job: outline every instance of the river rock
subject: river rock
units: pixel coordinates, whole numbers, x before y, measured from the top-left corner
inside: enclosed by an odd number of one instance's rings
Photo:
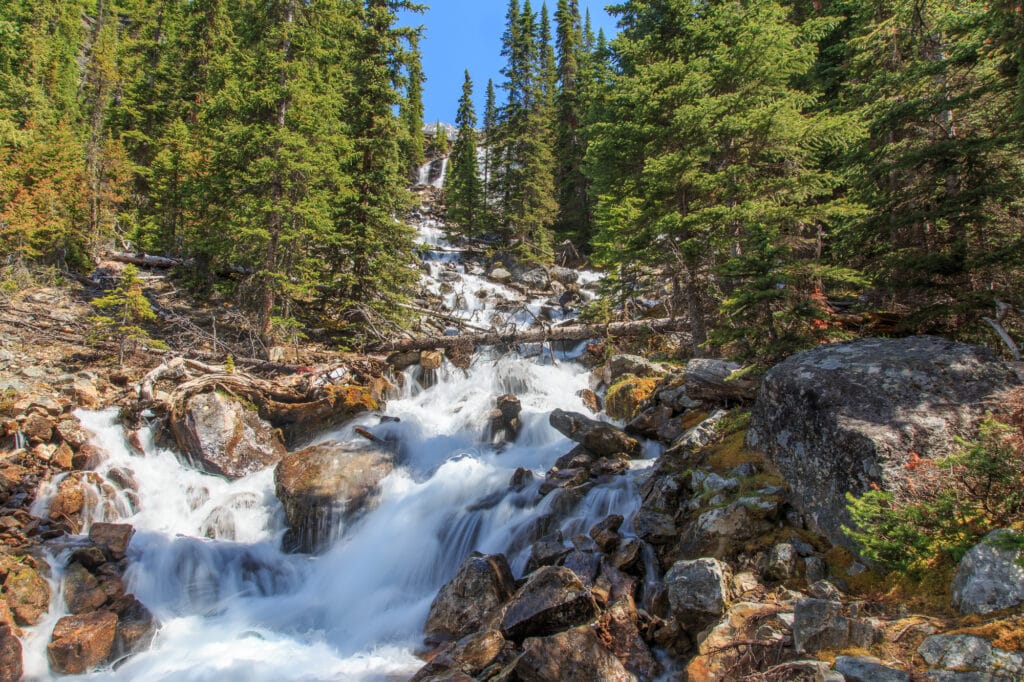
[[[599,457],[606,457],[624,453],[634,458],[641,454],[640,442],[629,436],[619,429],[609,424],[590,419],[578,413],[555,409],[549,417],[550,424],[560,432]]]
[[[635,682],[635,678],[603,643],[592,627],[584,626],[546,637],[531,637],[524,642],[523,654],[516,664],[515,675],[523,682],[562,682],[570,680],[586,680],[590,682]]]
[[[588,622],[598,615],[598,608],[593,596],[572,571],[564,567],[545,566],[533,573],[526,582],[512,597],[502,619],[501,628],[504,635],[511,640],[520,641],[528,637],[544,636]]]
[[[58,620],[47,648],[48,657],[53,671],[64,674],[81,674],[107,660],[112,652],[116,633],[117,616],[109,611],[96,611],[88,614],[67,616]]]
[[[20,641],[14,633],[9,625],[0,624],[0,682],[20,682],[23,674],[22,648]]]
[[[626,425],[625,432],[649,438],[658,437],[661,431],[673,416],[673,410],[668,406],[659,404],[644,410]]]
[[[600,397],[591,389],[582,389],[575,394],[581,399],[581,400],[585,408],[594,413],[599,413],[602,409],[602,405]]]
[[[761,659],[751,660],[745,655],[747,651],[735,646],[736,642],[756,642],[759,651],[768,652],[781,650],[791,630],[786,621],[786,614],[781,614],[778,606],[748,602],[740,602],[733,605],[700,641],[697,653],[686,667],[687,681],[692,682],[729,682],[752,672]]]
[[[1016,682],[1024,677],[1024,653],[1007,651],[994,647],[988,640],[975,636],[962,634],[960,635],[934,635],[926,638],[919,647],[917,651],[929,666],[936,670],[975,674],[969,680],[990,680],[994,682]]]
[[[548,273],[543,267],[537,267],[524,272],[519,276],[518,280],[527,287],[537,290],[543,290],[548,288],[550,283],[550,278]]]
[[[381,480],[393,470],[393,456],[391,452],[375,445],[357,446],[336,441],[332,441],[310,447],[285,456],[275,470],[275,492],[284,509],[289,528],[284,541],[287,551],[312,552],[320,550],[333,536],[336,526],[360,513],[372,502]]]
[[[910,675],[903,671],[885,665],[877,658],[866,656],[837,656],[835,660],[834,669],[845,677],[846,682],[910,682]]]
[[[1024,567],[1019,563],[1024,552],[1012,549],[1002,549],[997,545],[1000,538],[1012,531],[998,530],[992,532],[980,543],[971,548],[962,558],[952,585],[952,605],[965,614],[985,614],[1024,603]]]
[[[987,350],[934,337],[921,336],[901,339],[868,339],[819,347],[795,355],[771,369],[765,377],[751,416],[748,444],[767,453],[790,484],[795,501],[813,529],[827,536],[835,544],[851,545],[840,526],[850,523],[845,495],[850,492],[857,496],[875,485],[892,492],[904,489],[910,453],[933,458],[947,455],[955,445],[955,435],[970,435],[986,411],[994,407],[1002,394],[1020,384],[1010,365],[996,361]]]
[[[440,642],[460,639],[486,625],[502,605],[511,597],[515,590],[515,581],[504,555],[485,555],[474,553],[464,561],[453,578],[439,592],[432,603],[424,629],[427,641]]]
[[[488,276],[489,278],[499,282],[504,283],[508,281],[512,278],[512,274],[506,269],[502,267],[495,267],[489,272]]]
[[[51,597],[49,583],[33,568],[24,564],[12,564],[3,585],[7,604],[14,616],[16,623],[23,626],[32,626],[38,624],[48,610]]]
[[[714,403],[742,400],[753,400],[757,389],[757,382],[747,379],[730,379],[734,372],[742,368],[734,363],[716,359],[696,358],[688,361],[685,371],[686,393],[691,400]]]
[[[444,355],[442,351],[438,350],[425,350],[420,352],[419,365],[425,370],[436,370],[440,369],[443,363]]]
[[[710,557],[725,558],[733,556],[746,542],[769,532],[772,528],[781,508],[781,500],[779,495],[752,493],[722,507],[716,507],[703,512],[683,530],[678,553],[684,558]]]
[[[621,354],[612,357],[606,366],[603,378],[606,384],[610,385],[626,375],[632,375],[638,377],[661,377],[665,372],[660,366],[640,356],[627,354]]]
[[[423,682],[452,679],[441,675],[448,673],[462,674],[471,679],[493,663],[504,654],[509,653],[511,646],[497,630],[490,629],[468,635],[457,642],[450,643],[412,678],[409,682]]]
[[[118,618],[114,648],[114,656],[119,658],[141,651],[149,647],[156,633],[157,623],[152,613],[133,595],[127,594],[119,597],[112,602],[111,609],[117,614]]]
[[[773,546],[768,556],[763,575],[770,580],[782,581],[793,577],[796,571],[798,558],[796,550],[791,543],[779,543]]]
[[[614,551],[618,546],[621,540],[621,536],[618,532],[624,521],[623,515],[614,514],[607,517],[590,529],[589,534],[596,544],[597,548],[602,552],[607,553]]]
[[[129,524],[101,523],[95,523],[90,527],[89,539],[115,561],[122,559],[126,556],[128,548],[135,531],[133,526]]]
[[[63,590],[63,597],[69,612],[75,615],[82,614],[94,611],[104,605],[107,600],[107,594],[100,588],[100,584],[96,577],[79,563],[72,563],[67,569],[64,577]]]
[[[845,616],[842,602],[805,598],[797,601],[794,611],[793,636],[793,645],[798,653],[825,650],[841,650],[851,646],[867,649],[879,639],[879,632],[870,623]]]
[[[710,557],[693,560],[676,562],[665,575],[664,582],[672,612],[682,626],[690,632],[699,632],[720,617],[728,607],[730,599],[729,585],[731,574],[728,565]]]
[[[76,450],[86,444],[89,440],[89,436],[77,418],[64,418],[56,426],[56,430],[62,440],[72,448]]]
[[[31,443],[44,443],[49,442],[52,437],[54,425],[50,417],[37,413],[32,413],[21,423],[20,430]]]
[[[237,479],[276,464],[287,453],[279,435],[256,411],[218,392],[214,391],[189,397],[182,414],[171,413],[171,428],[179,447],[197,466],[211,473],[230,479]]]
[[[610,639],[609,648],[629,672],[633,673],[640,680],[654,680],[660,672],[660,667],[650,649],[641,637],[638,623],[639,615],[632,597],[627,595],[619,598],[610,605],[602,615],[601,622]]]

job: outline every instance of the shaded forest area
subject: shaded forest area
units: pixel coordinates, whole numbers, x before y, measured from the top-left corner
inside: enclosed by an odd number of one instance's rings
[[[593,322],[623,321],[643,310],[688,320],[689,354],[721,354],[765,364],[807,345],[862,333],[941,333],[1011,352],[1024,332],[1024,17],[1014,2],[866,1],[630,1],[613,6],[622,30],[612,41],[592,31],[575,0],[559,0],[553,11],[510,0],[503,37],[504,81],[487,85],[483,116],[472,110],[472,78],[467,71],[444,194],[452,235],[482,241],[505,260],[545,264],[554,257],[554,244],[569,238],[607,272],[604,295],[588,313]],[[405,0],[71,0],[59,3],[13,0],[0,9],[0,242],[5,288],[53,273],[87,271],[103,251],[130,249],[183,259],[179,274],[201,295],[230,296],[269,344],[315,326],[356,344],[369,329],[400,331],[417,278],[411,229],[403,223],[412,169],[425,159],[419,31],[398,26],[398,11],[418,8]]]

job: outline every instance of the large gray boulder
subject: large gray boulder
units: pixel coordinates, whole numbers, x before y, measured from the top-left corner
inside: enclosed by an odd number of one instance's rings
[[[171,429],[179,447],[195,465],[211,473],[230,479],[237,479],[274,465],[284,457],[286,450],[278,433],[252,409],[233,399],[218,392],[209,392],[196,395],[188,399],[181,413],[175,411],[171,416]]]
[[[608,457],[624,453],[632,457],[638,457],[641,453],[641,446],[638,440],[626,434],[621,430],[609,424],[591,419],[578,413],[556,409],[549,415],[549,424],[572,440],[580,444],[589,451],[600,457]]]
[[[1024,569],[1019,562],[1023,553],[1019,550],[1000,548],[999,540],[1011,531],[996,530],[992,532],[980,543],[968,551],[962,559],[952,584],[952,605],[965,614],[985,614],[1024,603]]]
[[[840,528],[849,522],[845,498],[847,491],[857,495],[876,485],[891,492],[903,489],[911,451],[925,458],[949,455],[957,435],[971,435],[985,412],[996,404],[1003,393],[1021,384],[1011,366],[997,361],[987,350],[934,337],[921,336],[901,339],[868,339],[824,346],[795,355],[771,369],[765,376],[752,413],[747,444],[767,453],[790,484],[794,503],[803,511],[811,525],[834,543],[850,545]]]
[[[728,565],[715,559],[703,558],[697,560],[676,562],[666,574],[664,580],[668,598],[672,612],[684,628],[692,632],[698,632],[717,620],[728,608],[730,601],[729,585],[731,574]]]
[[[439,592],[432,603],[424,629],[428,641],[439,642],[458,640],[486,626],[495,613],[512,595],[515,590],[515,581],[504,555],[485,555],[474,553],[463,561],[456,574]]]
[[[287,455],[275,468],[275,492],[284,509],[290,529],[283,540],[286,551],[315,552],[323,548],[333,537],[340,524],[356,516],[374,501],[380,481],[393,470],[393,455],[389,450],[371,445],[359,447],[341,442],[332,441],[307,448]]]

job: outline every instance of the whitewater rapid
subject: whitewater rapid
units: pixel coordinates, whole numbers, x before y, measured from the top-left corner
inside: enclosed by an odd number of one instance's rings
[[[545,470],[575,445],[547,424],[554,408],[586,412],[578,393],[589,386],[588,372],[571,360],[580,348],[531,357],[478,353],[468,371],[444,364],[431,388],[421,388],[414,368],[406,371],[401,395],[388,402],[385,414],[399,420],[381,423],[381,414],[368,414],[313,441],[358,441],[357,424],[399,444],[397,467],[382,483],[378,506],[337,532],[329,549],[316,557],[281,553],[285,517],[274,493],[273,468],[231,482],[193,470],[153,442],[153,431],[143,433],[144,455],[127,446],[115,411],[78,413],[106,457],[98,472],[107,477],[129,475],[138,494],[101,502],[99,494],[83,516],[87,524],[110,520],[134,524],[136,532],[130,547],[126,585],[162,624],[150,649],[82,678],[91,680],[294,681],[408,679],[422,664],[422,628],[432,599],[470,552],[506,553],[517,577],[523,574],[538,520],[550,512],[556,493],[540,498],[536,492]],[[614,512],[630,519],[639,506],[636,476],[651,460],[635,462],[633,471],[593,490],[559,523],[566,541]],[[523,428],[515,443],[496,449],[485,438],[487,418],[496,397],[509,392],[521,398]],[[26,637],[26,679],[50,679],[44,646],[64,607],[56,597],[46,620]],[[434,251],[426,284],[434,284],[440,267],[459,260],[432,224],[421,227],[422,248]],[[465,291],[499,289],[459,263],[454,282]],[[533,471],[535,481],[518,492],[510,491],[509,480],[519,467]],[[41,496],[36,513],[45,513],[46,495]],[[59,573],[54,573],[54,595],[59,595]],[[456,313],[468,317],[474,312],[465,306]]]

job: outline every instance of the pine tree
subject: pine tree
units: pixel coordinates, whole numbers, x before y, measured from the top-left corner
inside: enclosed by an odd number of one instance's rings
[[[572,238],[582,245],[590,242],[592,217],[588,191],[588,182],[583,170],[585,147],[582,129],[585,105],[580,83],[583,35],[577,0],[559,0],[556,16],[557,28],[558,84],[555,120],[555,144],[554,153],[557,165],[555,174],[559,211],[554,230],[559,236]]]
[[[846,210],[832,195],[835,179],[817,169],[813,139],[829,133],[830,119],[810,112],[815,97],[791,85],[814,64],[815,46],[803,37],[817,28],[813,25],[794,26],[783,7],[770,1],[751,5],[727,0],[702,6],[700,11],[658,3],[630,2],[620,8],[625,31],[615,44],[624,73],[614,84],[606,120],[593,130],[591,168],[604,167],[594,178],[601,195],[598,214],[602,230],[599,246],[606,261],[621,268],[625,260],[642,263],[663,273],[647,286],[656,286],[655,295],[669,294],[674,308],[689,317],[694,354],[706,352],[705,340],[724,346],[730,354],[765,361],[813,341],[818,328],[812,298],[815,283],[826,277],[838,282],[853,279],[852,272],[823,266],[814,247],[816,234]],[[638,283],[625,278],[619,283],[630,288]]]
[[[543,69],[545,49],[541,42],[542,35],[528,0],[520,10],[517,0],[512,0],[508,11],[503,53],[507,58],[507,65],[503,71],[506,81],[507,102],[500,115],[501,181],[503,188],[501,207],[501,230],[507,243],[517,249],[524,258],[535,260],[550,258],[550,229],[557,207],[554,196],[553,159],[550,143],[550,116],[545,104]]]
[[[500,148],[498,142],[498,111],[493,80],[489,79],[487,86],[483,123],[483,171],[485,214],[483,223],[488,232],[495,230],[497,223],[497,200],[501,195],[500,190],[498,169],[500,158]]]
[[[114,336],[118,343],[118,367],[123,366],[126,351],[135,349],[139,345],[157,349],[167,349],[166,344],[151,337],[142,325],[156,320],[157,316],[142,290],[142,284],[135,266],[129,264],[122,272],[118,285],[107,295],[94,299],[91,303],[100,313],[89,318],[98,336]]]
[[[855,17],[862,28],[854,41],[848,74],[852,98],[869,127],[867,138],[848,162],[854,191],[869,210],[843,233],[843,244],[852,262],[864,268],[908,312],[901,323],[906,330],[942,333],[978,341],[995,339],[982,319],[994,311],[997,300],[1023,306],[1024,268],[1018,255],[1024,248],[1021,194],[1024,189],[1024,169],[1017,123],[1006,113],[1013,112],[1018,93],[1014,80],[1002,74],[1008,59],[985,25],[984,6],[979,2],[966,12],[964,6],[940,2],[921,7],[895,0]]]
[[[422,57],[419,47],[419,36],[416,32],[410,36],[410,45],[405,57],[405,66],[407,74],[406,92],[400,107],[400,117],[403,124],[404,134],[402,145],[404,155],[408,161],[410,172],[410,177],[414,178],[417,169],[423,164],[425,155],[424,149],[425,145],[423,130],[424,125],[423,86],[425,79],[422,67]]]
[[[333,303],[341,308],[339,321],[344,325],[372,323],[375,317],[394,321],[403,318],[398,304],[408,296],[417,276],[412,267],[412,230],[398,219],[409,204],[407,169],[398,144],[400,124],[393,110],[400,100],[400,61],[395,59],[411,35],[410,31],[396,27],[398,9],[420,11],[422,7],[403,1],[367,0],[358,11],[358,21],[349,44],[351,51],[349,67],[352,80],[351,103],[347,115],[351,146],[345,169],[352,181],[351,191],[346,192],[337,211],[331,245],[333,250],[331,280],[326,288]]]
[[[484,216],[483,188],[477,164],[477,146],[476,127],[477,121],[472,99],[473,87],[469,71],[467,69],[456,118],[458,133],[449,162],[450,166],[446,180],[445,193],[448,216],[458,227],[460,233],[469,236],[480,235],[482,228],[481,222]]]

